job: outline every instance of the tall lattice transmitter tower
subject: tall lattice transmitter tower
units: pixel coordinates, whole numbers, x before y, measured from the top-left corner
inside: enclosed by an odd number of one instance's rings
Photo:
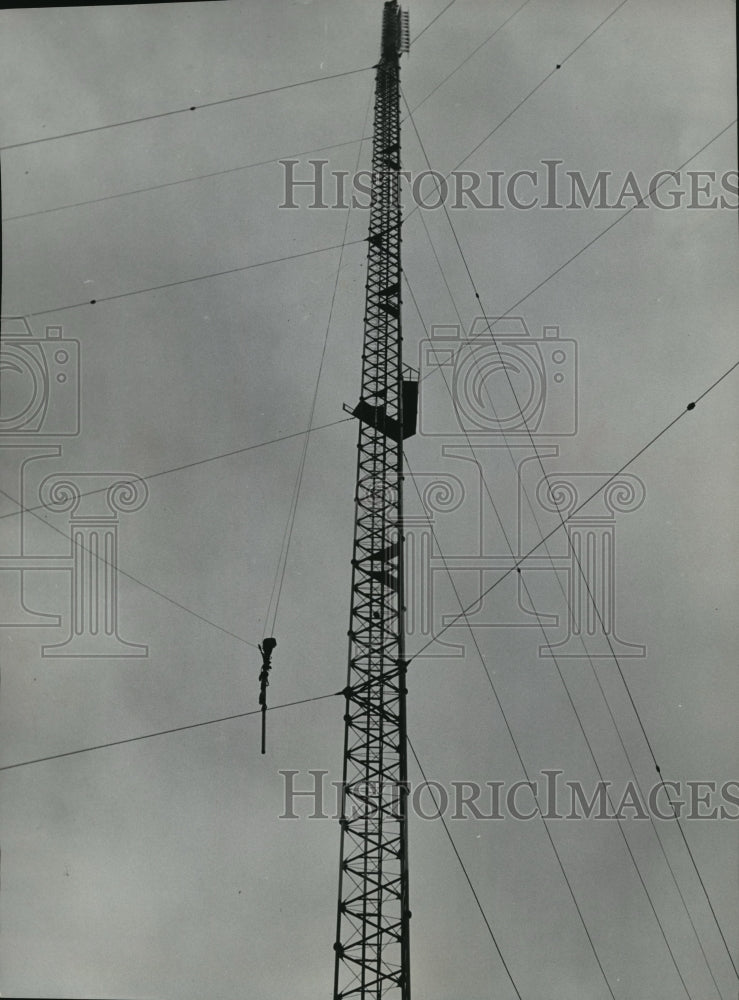
[[[407,826],[406,678],[403,591],[403,440],[415,433],[418,388],[417,374],[403,365],[401,325],[401,264],[399,62],[409,47],[408,18],[394,0],[384,3],[380,60],[376,68],[371,197],[360,403],[349,411],[359,422],[347,685],[345,691],[345,727],[338,906],[335,951],[334,998],[410,998],[409,905]]]

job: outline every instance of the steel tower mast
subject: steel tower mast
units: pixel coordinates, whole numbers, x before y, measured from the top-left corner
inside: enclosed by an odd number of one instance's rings
[[[415,432],[418,374],[403,366],[401,346],[400,174],[399,64],[401,52],[408,52],[408,21],[395,0],[384,3],[381,57],[376,69],[371,196],[360,403],[351,412],[359,421],[348,672],[346,698],[339,885],[333,999],[390,997],[405,1000],[410,999],[408,863],[407,848],[406,666],[404,641],[402,499],[403,440]]]

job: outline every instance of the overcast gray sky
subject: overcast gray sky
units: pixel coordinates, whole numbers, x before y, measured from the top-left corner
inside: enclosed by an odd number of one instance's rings
[[[62,557],[63,568],[25,573],[24,600],[33,611],[62,616],[60,627],[0,627],[2,764],[8,765],[256,709],[260,642],[303,446],[301,436],[157,477],[160,472],[302,431],[308,424],[338,266],[342,261],[312,424],[337,422],[358,395],[366,249],[362,244],[107,301],[112,297],[342,243],[346,210],[281,210],[284,157],[366,135],[372,70],[200,110],[48,141],[43,139],[374,65],[378,57],[381,4],[350,0],[230,0],[226,2],[0,12],[4,317],[26,316],[37,339],[52,325],[80,344],[80,434],[56,438],[52,419],[69,420],[61,402],[36,437],[64,448],[26,466],[24,503],[38,505],[40,481],[54,472],[154,475],[142,509],[120,515],[120,636],[148,646],[148,657],[47,657],[40,649],[67,636],[72,602],[67,514],[24,521],[23,552]],[[267,756],[260,756],[257,716],[6,770],[2,784],[1,993],[13,997],[305,1000],[331,995],[339,841],[337,822],[281,819],[284,769],[341,771],[343,701],[327,699],[270,713]],[[455,0],[401,61],[403,91],[414,113],[429,164],[446,174],[466,158],[467,171],[539,170],[548,158],[592,181],[600,169],[637,177],[643,192],[659,170],[731,171],[736,158],[735,7],[729,0],[630,0],[605,22],[617,0]],[[571,397],[547,396],[554,438],[536,438],[551,472],[608,474],[622,467],[736,362],[736,209],[633,209],[622,209],[452,211],[453,224],[487,315],[522,317],[533,340],[549,325],[577,347],[578,434],[558,436]],[[622,641],[646,646],[646,656],[618,660],[665,779],[724,781],[736,775],[736,370],[628,466],[645,487],[644,503],[616,519],[617,632]],[[737,979],[675,823],[658,826],[686,908],[649,822],[623,824],[636,866],[615,823],[552,823],[549,827],[592,939],[591,947],[540,819],[521,821],[452,821],[449,826],[521,997],[545,1000],[608,998],[596,951],[616,1000],[686,996],[654,908],[692,1000],[735,996]],[[657,775],[614,659],[605,656],[541,657],[541,630],[523,626],[510,580],[493,591],[479,616],[478,644],[529,774],[553,767],[591,787],[599,776],[572,707],[573,700],[602,774],[620,786],[632,776],[619,736],[645,789]],[[346,421],[311,435],[277,620],[270,699],[275,704],[337,692],[345,682],[357,427]],[[424,1000],[506,999],[516,995],[440,822],[414,819],[410,847],[414,994]],[[522,780],[522,768],[468,630],[456,625],[443,638],[465,646],[462,656],[419,656],[410,666],[409,733],[427,776],[441,782]],[[446,474],[464,482],[464,504],[434,521],[445,557],[508,556],[507,541],[529,548],[557,524],[551,513],[517,512],[516,462],[525,456],[520,437],[476,454],[504,529],[472,464],[441,449],[464,442],[438,371],[423,382],[422,433],[406,444],[419,489]],[[404,291],[405,360],[419,367],[431,325],[471,324],[481,311],[443,212],[416,212],[403,231],[404,266],[427,330]],[[738,931],[736,822],[687,821],[682,826],[736,964]],[[524,573],[539,613],[563,616],[567,547],[561,530],[548,545],[559,569]],[[368,141],[316,153],[344,172],[369,163]],[[19,499],[19,461],[33,454],[30,434],[24,450],[2,447],[3,490]],[[433,626],[460,609],[436,558]],[[2,499],[2,556],[19,552],[17,505]],[[417,0],[409,7],[412,38],[443,10],[447,0]],[[414,172],[428,167],[414,130],[403,125],[403,165]],[[479,593],[481,577],[459,568],[454,579],[466,604]],[[367,211],[350,213],[347,240],[366,236]],[[18,597],[19,573],[4,564],[2,594]],[[101,201],[111,196],[227,170],[215,176]],[[408,515],[422,515],[410,476],[406,484]],[[521,474],[534,504],[537,467]],[[507,17],[510,22],[442,84]],[[407,640],[410,655],[429,639],[416,632]],[[561,623],[546,630],[553,644],[567,636]],[[613,229],[567,263],[621,215]]]

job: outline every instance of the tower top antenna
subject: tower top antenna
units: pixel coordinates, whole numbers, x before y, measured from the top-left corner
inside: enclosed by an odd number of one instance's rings
[[[402,10],[395,0],[389,0],[384,4],[383,17],[382,48],[382,59],[395,61],[401,54],[409,52],[410,45],[409,26],[409,16],[407,12]]]

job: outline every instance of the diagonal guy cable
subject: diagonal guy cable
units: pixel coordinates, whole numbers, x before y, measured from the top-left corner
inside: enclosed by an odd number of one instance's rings
[[[288,84],[204,103],[196,106],[183,107],[165,112],[148,115],[107,124],[34,139],[11,144],[0,147],[0,152],[11,150],[70,137],[78,136],[172,116],[236,102],[325,81],[349,76],[368,71],[374,67],[368,66]]]
[[[706,889],[704,882],[685,834],[680,823],[678,812],[674,804],[670,799],[650,741],[633,698],[627,681],[615,652],[611,638],[606,629],[603,621],[602,614],[598,606],[569,532],[565,532],[566,539],[579,573],[584,583],[588,595],[624,687],[652,757],[672,810],[674,818],[691,861],[704,892],[727,953],[736,974],[737,970],[722,928],[719,923],[712,903]],[[560,527],[564,528],[565,523],[561,509],[551,488],[549,477],[516,393],[508,368],[504,363],[498,342],[491,330],[495,323],[491,323],[486,310],[484,308],[468,263],[445,203],[443,203],[443,209],[476,298],[486,320],[488,331],[493,344],[497,351],[501,367],[505,373],[511,393],[514,399],[528,436],[529,442],[539,466],[560,521]],[[685,992],[689,993],[673,953],[660,922],[660,928]],[[430,166],[424,145],[409,108],[409,114],[419,143],[429,168]],[[546,537],[541,540],[547,552]],[[659,923],[659,919],[649,896],[655,916]],[[640,202],[636,202],[629,211],[633,210]],[[639,201],[644,202],[646,195]],[[662,183],[669,179],[667,175]]]
[[[257,644],[251,642],[243,637],[212,621],[159,590],[113,564],[98,552],[84,546],[81,542],[76,542],[77,548],[87,553],[103,565],[110,566],[118,573],[136,583],[181,610],[223,633],[253,648],[258,648]],[[31,508],[25,510],[41,523],[69,541],[70,545],[74,544],[71,536],[43,518]],[[20,508],[22,507],[18,499],[0,488],[0,494]]]
[[[7,771],[35,764],[83,754],[97,750],[110,748],[158,737],[209,726],[233,720],[262,714],[261,708],[250,710],[200,722],[183,725],[141,735],[107,742],[70,751],[62,752],[11,764],[0,766],[0,771]],[[297,700],[267,707],[266,711],[273,711],[284,708],[300,705],[343,695],[340,691]]]
[[[261,442],[224,452],[146,475],[139,475],[137,478],[147,482],[156,478],[199,467],[206,464],[243,454],[289,440],[352,421],[353,417],[345,417],[337,420],[300,431],[294,432]],[[26,513],[48,509],[44,503],[31,507],[18,504],[18,510],[0,515],[0,521],[7,518],[21,516]],[[81,492],[80,498],[106,492],[107,487]]]

